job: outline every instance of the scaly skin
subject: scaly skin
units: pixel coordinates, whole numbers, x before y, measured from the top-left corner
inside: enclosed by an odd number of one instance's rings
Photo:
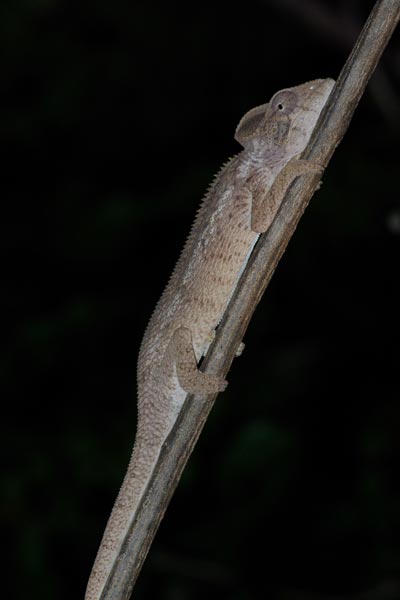
[[[188,392],[210,393],[223,390],[227,383],[217,375],[207,375],[198,371],[196,364],[206,352],[259,234],[267,230],[277,211],[287,188],[296,176],[309,172],[321,172],[320,166],[296,158],[305,148],[333,85],[332,79],[317,80],[279,92],[266,104],[249,111],[240,122],[235,136],[245,149],[225,165],[218,174],[203,201],[183,251],[167,286],[151,318],[141,345],[138,363],[138,424],[135,445],[125,478],[107,525],[87,587],[85,600],[99,600],[108,576],[156,463],[161,446],[172,427]]]

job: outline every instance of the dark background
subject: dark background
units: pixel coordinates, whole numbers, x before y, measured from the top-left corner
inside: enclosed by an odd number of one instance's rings
[[[200,3],[127,1],[9,0],[0,6],[1,83],[0,137],[1,157],[2,344],[1,363],[5,464],[2,479],[3,550],[8,558],[4,576],[10,585],[6,598],[54,599],[82,598],[95,553],[129,458],[135,432],[135,364],[142,333],[183,244],[201,196],[221,163],[240,149],[232,137],[237,123],[246,110],[269,99],[276,90],[318,77],[336,78],[373,3],[369,2],[261,0],[238,4],[205,0]],[[399,304],[400,208],[398,186],[400,129],[400,45],[397,31],[324,177],[324,182],[303,218],[246,335],[246,350],[231,369],[228,391],[220,396],[163,522],[134,592],[134,598],[167,600],[218,599],[400,598],[399,379]]]

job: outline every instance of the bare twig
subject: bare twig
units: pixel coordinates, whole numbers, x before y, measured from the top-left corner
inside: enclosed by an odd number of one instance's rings
[[[128,599],[166,508],[215,400],[216,396],[188,396],[176,424],[164,444],[155,470],[106,586],[101,597],[102,600],[124,600]],[[305,175],[295,181],[288,192],[272,225],[266,234],[261,237],[245,270],[218,330],[216,338],[201,367],[206,372],[224,374],[228,371],[254,311],[264,292],[301,216],[318,184],[319,176]],[[400,0],[380,0],[376,4],[348,60],[345,65],[303,157],[312,159],[326,166],[348,127],[350,120],[371,75],[400,18]]]
[[[292,15],[298,23],[300,21],[316,35],[327,43],[332,44],[343,50],[348,51],[352,46],[359,30],[359,19],[351,5],[347,2],[342,5],[340,10],[337,6],[331,7],[319,0],[272,0],[267,0],[279,10]],[[369,92],[374,102],[384,119],[393,127],[397,129],[400,113],[400,104],[398,95],[387,73],[388,70],[383,64],[379,65],[369,86]],[[400,53],[397,49],[393,49],[392,54],[392,64],[400,61]]]

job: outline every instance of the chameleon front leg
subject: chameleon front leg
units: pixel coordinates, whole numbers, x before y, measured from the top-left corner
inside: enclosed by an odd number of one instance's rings
[[[294,157],[290,160],[278,174],[266,194],[257,199],[257,195],[253,195],[253,200],[251,218],[251,230],[257,233],[264,233],[270,226],[289,187],[296,177],[308,173],[317,173],[322,174],[324,168],[315,162]]]
[[[188,393],[202,393],[209,394],[225,390],[228,382],[219,376],[202,372],[198,370],[196,356],[194,350],[192,338],[192,334],[189,328],[180,325],[174,332],[166,352],[166,361],[170,364],[175,364],[178,380],[181,387]]]

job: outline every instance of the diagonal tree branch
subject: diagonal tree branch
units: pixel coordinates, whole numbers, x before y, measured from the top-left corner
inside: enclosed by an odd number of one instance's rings
[[[337,6],[329,6],[320,0],[303,0],[299,2],[295,0],[268,0],[276,9],[289,14],[307,27],[316,35],[325,42],[347,51],[351,49],[359,29],[359,18],[348,4],[343,4],[341,8]],[[369,87],[369,91],[378,109],[386,120],[393,127],[398,128],[398,124],[400,112],[398,96],[384,66],[379,65]],[[400,52],[393,48],[392,53],[392,64],[400,60]]]
[[[138,575],[168,504],[215,400],[216,396],[193,395],[187,397],[176,424],[164,444],[155,470],[142,501],[100,600],[128,600]],[[212,373],[226,374],[229,369],[252,316],[296,227],[318,184],[319,176],[305,175],[295,181],[289,190],[270,229],[261,237],[241,278],[220,326],[213,344],[202,365],[202,370]],[[308,146],[303,155],[326,166],[345,133],[355,109],[376,66],[400,18],[400,0],[378,0],[353,50],[344,67]]]

